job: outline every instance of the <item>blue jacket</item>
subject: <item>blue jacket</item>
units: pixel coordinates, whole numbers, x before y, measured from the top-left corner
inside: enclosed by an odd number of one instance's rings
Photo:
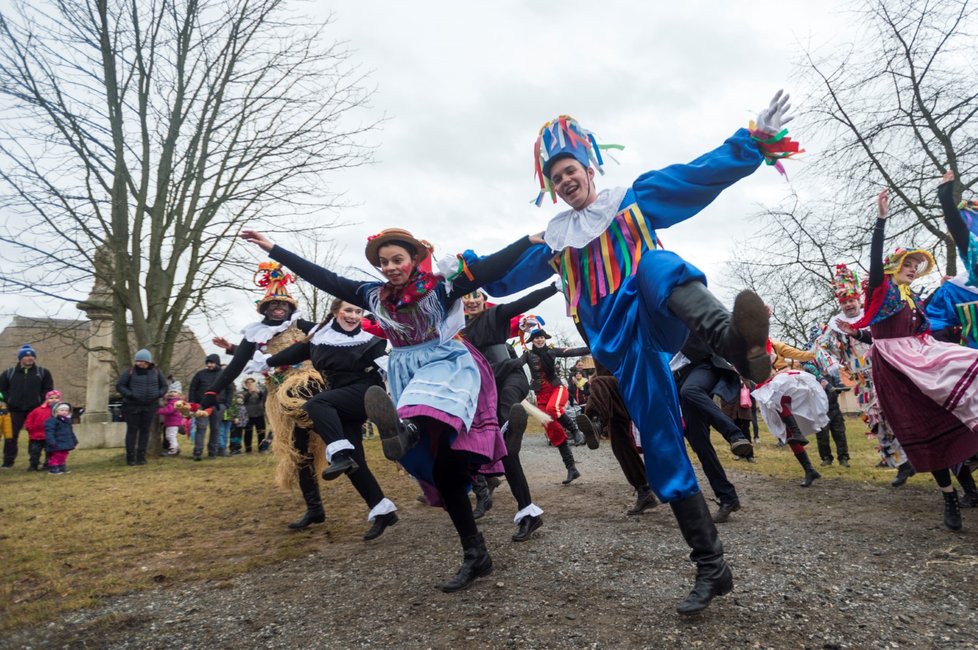
[[[45,422],[46,448],[48,452],[61,451],[68,451],[74,449],[78,443],[77,437],[75,435],[70,421],[64,421],[57,417],[51,417]]]

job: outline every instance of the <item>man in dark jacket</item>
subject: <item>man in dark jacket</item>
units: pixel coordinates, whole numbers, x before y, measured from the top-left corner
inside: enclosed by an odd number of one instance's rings
[[[162,371],[153,364],[151,353],[145,349],[139,349],[135,354],[133,367],[123,372],[118,379],[116,386],[118,392],[122,397],[122,409],[126,423],[126,461],[129,466],[146,465],[146,452],[151,426],[161,399],[167,392],[168,384]]]
[[[0,374],[0,393],[7,404],[11,415],[12,437],[4,440],[2,469],[12,469],[18,451],[18,437],[29,412],[44,402],[46,393],[54,389],[53,377],[50,372],[36,364],[37,354],[29,344],[24,344],[18,352],[18,364]]]
[[[223,418],[223,414],[230,402],[230,395],[232,388],[232,384],[228,383],[212,398],[215,402],[212,411],[209,416],[196,417],[196,429],[194,437],[194,448],[193,457],[195,461],[201,460],[204,443],[204,436],[209,427],[210,433],[208,440],[208,457],[214,457],[224,450],[219,449],[219,439],[221,422]],[[206,367],[195,374],[191,381],[188,394],[190,401],[199,404],[205,404],[205,394],[212,390],[221,374],[220,357],[216,354],[211,354],[206,357],[205,363]]]

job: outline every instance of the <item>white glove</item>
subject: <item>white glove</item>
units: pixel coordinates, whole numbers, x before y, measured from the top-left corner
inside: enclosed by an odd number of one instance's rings
[[[761,131],[773,135],[779,133],[785,125],[793,119],[793,117],[786,115],[790,107],[789,98],[791,97],[782,90],[778,90],[767,108],[761,111],[756,120],[756,128]]]

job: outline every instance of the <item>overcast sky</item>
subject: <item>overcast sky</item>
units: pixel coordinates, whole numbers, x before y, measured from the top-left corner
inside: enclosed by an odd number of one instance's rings
[[[331,3],[334,21],[327,34],[348,44],[377,89],[365,118],[387,116],[387,122],[367,140],[377,147],[374,165],[336,174],[323,181],[353,206],[337,216],[353,224],[330,232],[341,250],[340,266],[366,267],[362,252],[366,236],[389,226],[404,227],[435,244],[437,253],[473,248],[482,253],[492,252],[524,234],[541,231],[561,206],[531,204],[538,190],[533,175],[532,145],[541,124],[560,113],[572,114],[602,142],[626,145],[598,180],[598,188],[628,185],[642,172],[688,160],[715,147],[764,108],[777,88],[792,90],[792,61],[802,45],[822,46],[845,31],[846,17],[835,12],[839,2],[694,2],[678,3],[505,1],[488,3],[343,0]],[[789,193],[789,184],[772,169],[764,168],[731,188],[699,216],[658,234],[666,245],[715,278],[730,255],[734,240],[745,240],[760,225],[745,218]],[[235,306],[223,318],[200,327],[201,338],[232,334],[255,318],[254,295],[227,296]],[[560,297],[553,297],[540,312],[570,332]],[[810,139],[804,123],[795,122],[791,134],[805,145]],[[320,19],[327,15],[320,3],[308,3],[307,10]],[[28,308],[39,315],[53,307],[35,302]],[[804,162],[787,164],[789,174]]]

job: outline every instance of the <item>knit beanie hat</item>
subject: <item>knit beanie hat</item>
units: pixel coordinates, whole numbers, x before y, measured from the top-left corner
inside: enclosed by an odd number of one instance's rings
[[[18,360],[22,359],[26,356],[37,357],[36,351],[32,348],[30,344],[25,344],[21,346],[18,352]]]
[[[62,396],[61,392],[57,390],[52,390],[47,392],[45,396],[45,400],[52,399],[50,398],[54,397],[60,400]]]
[[[137,351],[134,357],[134,361],[140,361],[149,363],[153,362],[152,356],[150,351],[144,348]]]
[[[53,406],[51,410],[52,414],[56,416],[59,410],[63,407],[67,407],[69,412],[69,418],[71,413],[71,408],[72,408],[70,404],[66,402],[59,402]]]

